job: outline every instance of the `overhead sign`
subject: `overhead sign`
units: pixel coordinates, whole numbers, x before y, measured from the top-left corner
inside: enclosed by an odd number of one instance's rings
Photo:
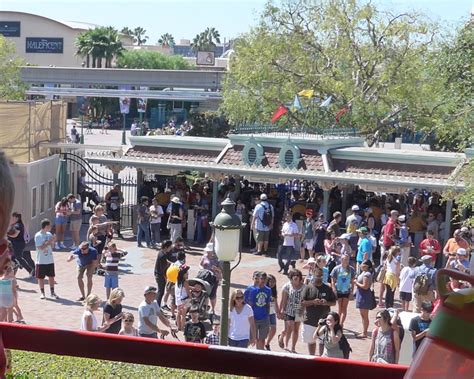
[[[21,25],[19,21],[0,21],[0,34],[6,37],[20,37],[21,28],[20,24]]]
[[[215,56],[214,52],[197,51],[196,64],[199,65],[207,65],[214,66],[215,62]]]
[[[26,53],[42,53],[59,54],[63,54],[63,38],[40,38],[26,37]]]

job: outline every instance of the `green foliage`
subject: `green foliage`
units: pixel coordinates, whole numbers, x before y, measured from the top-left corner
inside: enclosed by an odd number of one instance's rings
[[[145,29],[141,27],[137,27],[133,29],[133,30],[128,27],[124,27],[121,29],[121,33],[126,35],[132,39],[134,43],[138,45],[138,46],[142,45],[146,43],[149,37],[144,34],[146,34],[146,30]]]
[[[162,46],[169,47],[173,47],[175,44],[175,40],[173,36],[169,33],[164,33],[166,34],[161,35],[157,42]]]
[[[156,378],[160,377],[173,378],[200,378],[204,379],[219,378],[238,378],[234,376],[229,376],[197,371],[134,364],[73,357],[20,351],[12,351],[12,374],[8,375],[9,378],[63,378],[67,379],[78,378]]]
[[[108,27],[98,27],[81,33],[77,36],[75,41],[76,55],[86,58],[86,66],[89,67],[92,59],[92,67],[102,68],[102,61],[104,58],[105,68],[112,67],[112,60],[123,52],[123,48],[119,33],[115,28],[110,26]]]
[[[354,127],[368,133],[390,134],[399,127],[406,127],[431,122],[428,116],[437,104],[432,102],[431,79],[424,70],[424,59],[437,32],[437,27],[417,14],[395,14],[379,11],[373,4],[354,0],[284,0],[278,5],[272,2],[268,3],[261,17],[259,25],[237,40],[235,46],[236,54],[232,57],[229,74],[224,85],[224,99],[222,109],[232,122],[253,122],[268,123],[279,104],[291,103],[296,93],[304,89],[314,89],[316,99],[320,101],[332,96],[333,102],[326,110],[302,98],[303,106],[310,110],[290,114],[279,121],[299,125],[305,124],[309,129],[335,126],[335,114],[344,107],[351,109],[341,119],[341,125]]]
[[[218,31],[213,27],[207,27],[206,30],[196,35],[192,42],[191,46],[193,47],[194,51],[208,51],[213,50],[217,43],[220,43],[220,35]]]
[[[215,112],[204,112],[206,113],[191,112],[189,122],[193,125],[193,129],[189,133],[190,136],[198,136],[209,137],[222,138],[226,137],[230,130],[230,126],[228,120],[223,116]]]
[[[181,70],[187,70],[192,68],[190,64],[180,56],[168,56],[156,51],[142,50],[127,50],[118,58],[116,64],[118,68],[143,69],[158,69]]]
[[[23,99],[24,93],[26,86],[21,80],[20,75],[20,67],[26,63],[16,55],[15,47],[13,43],[0,35],[0,100],[19,100]]]

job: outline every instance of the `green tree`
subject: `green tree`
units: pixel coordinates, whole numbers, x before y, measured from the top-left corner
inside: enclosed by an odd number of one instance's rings
[[[158,40],[158,44],[165,47],[173,47],[175,44],[175,40],[173,36],[170,33],[166,33],[162,35],[161,36]]]
[[[187,70],[192,68],[190,64],[180,56],[168,56],[156,51],[138,50],[125,50],[117,60],[116,64],[118,68],[143,69],[159,69],[182,70]]]
[[[118,31],[112,27],[96,27],[98,28],[91,29],[78,35],[75,40],[76,54],[86,58],[86,66],[89,67],[92,59],[92,67],[101,68],[103,59],[106,68],[112,66],[112,60],[122,54],[123,48]]]
[[[146,31],[144,28],[140,27],[136,27],[133,31],[133,35],[138,46],[142,45],[146,43],[149,37],[147,36],[146,35]]]
[[[207,51],[212,50],[216,47],[217,43],[220,43],[220,35],[218,31],[213,27],[208,27],[202,32],[196,35],[193,40],[191,45],[195,52],[200,51]]]
[[[437,33],[437,27],[416,13],[395,14],[379,11],[373,4],[354,0],[285,0],[278,6],[271,2],[267,4],[258,26],[235,41],[235,55],[231,58],[230,71],[224,84],[224,97],[222,109],[232,122],[256,122],[269,123],[272,114],[279,104],[292,102],[295,94],[304,89],[315,90],[315,97],[310,100],[302,99],[306,111],[291,113],[281,119],[295,125],[306,125],[310,128],[329,127],[336,126],[335,114],[344,107],[349,110],[340,119],[340,125],[355,127],[364,132],[390,134],[398,128],[430,122],[427,116],[437,105],[433,100],[431,80],[424,69],[424,60]],[[318,102],[332,96],[332,104],[326,108],[319,108]]]
[[[24,98],[24,92],[26,89],[26,85],[21,81],[20,72],[20,67],[25,64],[24,60],[20,58],[16,55],[15,45],[10,41],[9,41],[0,34],[0,100],[20,100]]]
[[[128,27],[123,27],[120,32],[125,35],[129,37],[135,42],[135,38],[133,34],[133,31]]]
[[[230,130],[230,125],[227,119],[222,115],[217,112],[206,112],[202,113],[198,112],[191,112],[190,115],[189,122],[193,125],[193,129],[189,133],[190,136],[199,136],[219,138],[223,138],[227,136]]]

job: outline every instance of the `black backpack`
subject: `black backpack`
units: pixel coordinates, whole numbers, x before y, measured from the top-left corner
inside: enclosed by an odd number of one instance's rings
[[[196,276],[197,278],[207,282],[212,287],[217,283],[217,279],[215,275],[212,271],[205,269],[201,269]]]
[[[269,226],[272,224],[273,220],[273,215],[271,206],[270,205],[267,207],[263,206],[264,208],[263,219],[262,217],[261,221],[265,226]]]
[[[339,341],[339,346],[343,353],[344,359],[349,359],[349,356],[352,351],[351,347],[347,339],[343,333],[342,336],[340,340]]]

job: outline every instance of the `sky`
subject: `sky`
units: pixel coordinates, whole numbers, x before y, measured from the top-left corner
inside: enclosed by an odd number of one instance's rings
[[[36,14],[60,21],[80,21],[105,26],[111,25],[120,30],[125,26],[132,28],[140,26],[146,30],[149,37],[148,44],[155,44],[160,36],[165,33],[171,33],[178,44],[181,39],[193,39],[195,35],[201,32],[207,27],[214,27],[220,32],[221,40],[228,40],[248,31],[253,26],[257,24],[259,16],[267,0],[108,0],[0,0],[0,10],[18,11]],[[388,10],[401,11],[416,10],[424,13],[431,18],[438,21],[445,20],[444,25],[453,26],[468,18],[473,6],[473,0],[374,0],[373,2]]]

